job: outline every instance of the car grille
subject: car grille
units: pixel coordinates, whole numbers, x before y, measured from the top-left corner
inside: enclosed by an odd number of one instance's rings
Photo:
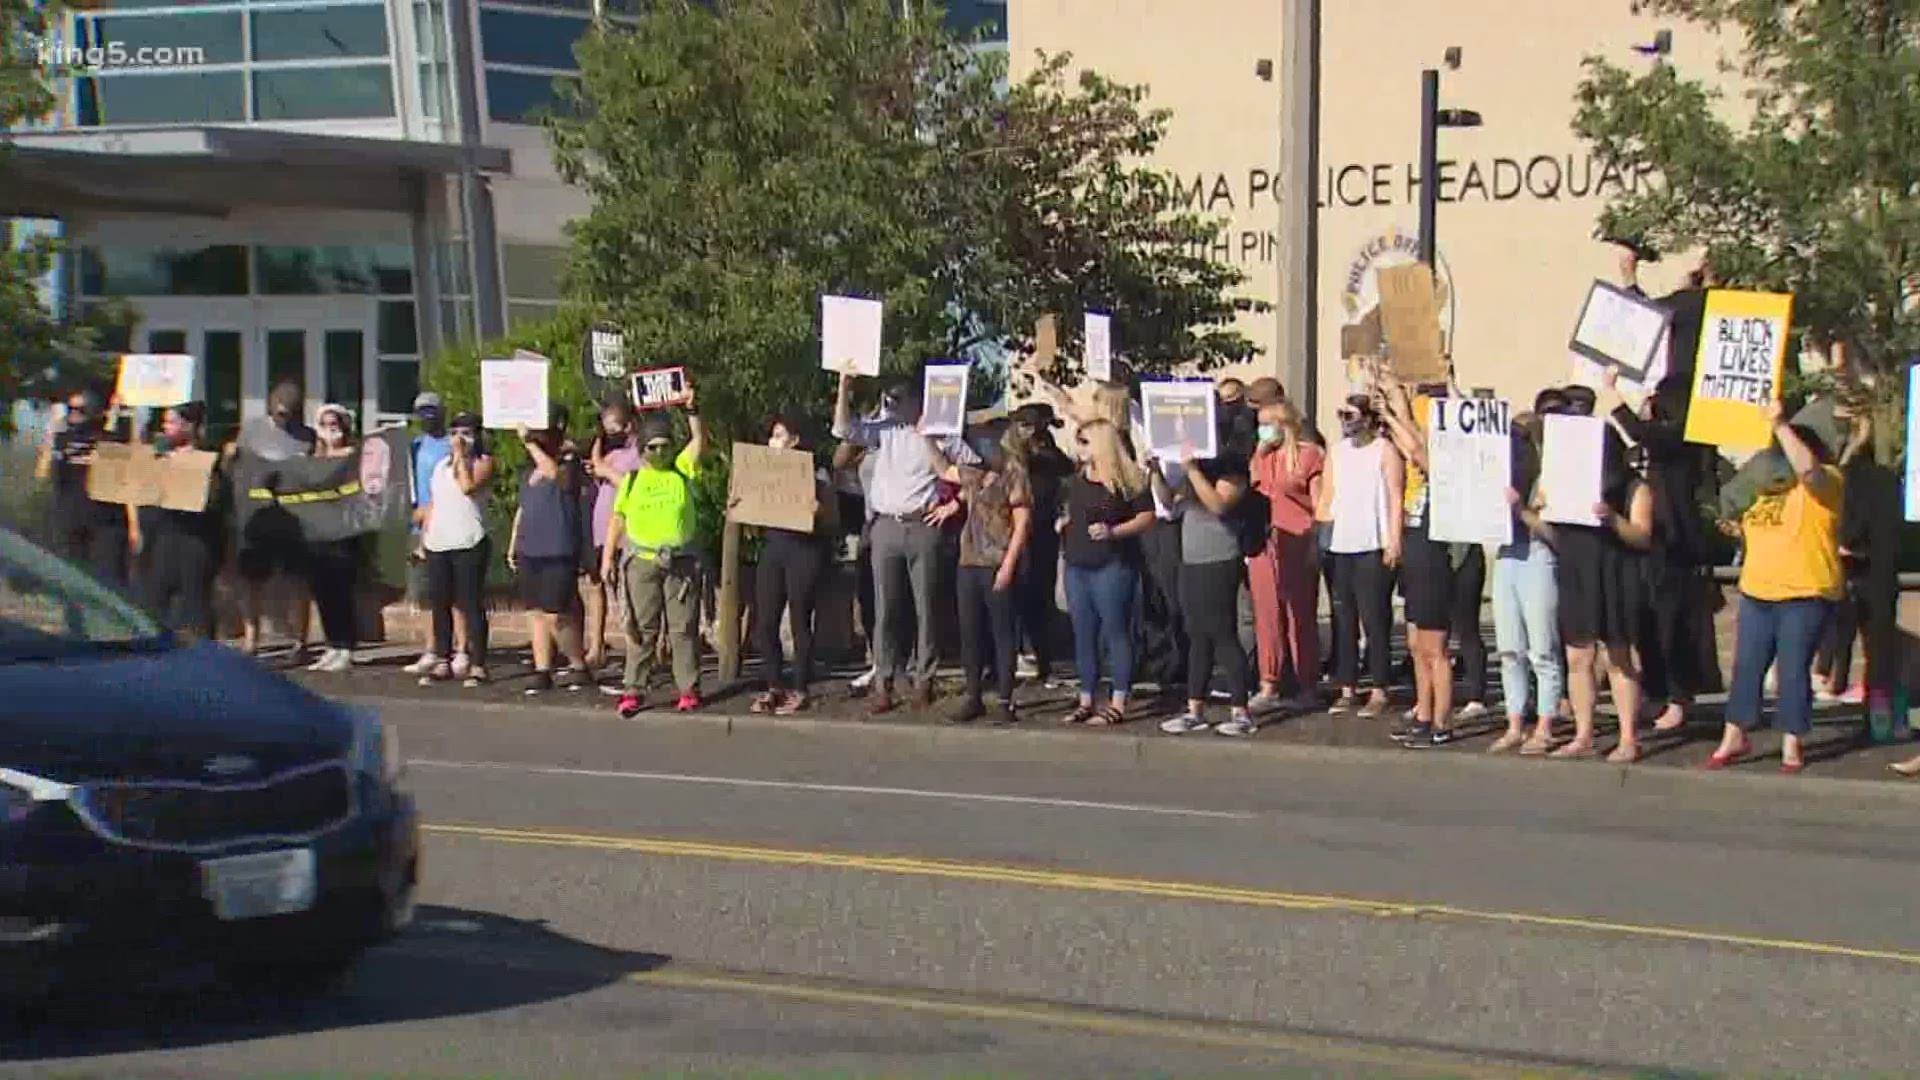
[[[165,850],[212,849],[251,840],[305,840],[338,827],[351,817],[354,811],[353,779],[345,764],[334,762],[292,770],[260,782],[216,786],[191,782],[105,783],[88,785],[75,795],[74,805],[88,826],[108,840],[133,846]]]

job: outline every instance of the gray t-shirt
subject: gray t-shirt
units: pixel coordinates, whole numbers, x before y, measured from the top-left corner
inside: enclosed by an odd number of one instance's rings
[[[1189,565],[1202,565],[1243,559],[1239,540],[1233,528],[1220,517],[1209,512],[1195,500],[1188,500],[1180,519],[1182,534],[1182,562]]]
[[[263,417],[248,421],[243,425],[238,441],[239,448],[263,460],[270,461],[282,461],[305,456],[311,453],[317,441],[316,433],[303,423],[295,422],[290,430],[283,430],[270,419]]]

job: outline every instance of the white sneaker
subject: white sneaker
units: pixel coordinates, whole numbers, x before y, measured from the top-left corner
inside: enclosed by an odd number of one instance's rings
[[[850,682],[850,688],[857,691],[868,689],[874,682],[877,677],[878,671],[877,666],[857,676]]]
[[[1020,679],[1029,680],[1036,678],[1040,674],[1037,665],[1032,658],[1023,655],[1017,660],[1016,677]]]
[[[472,666],[469,657],[462,652],[454,656],[451,662],[451,669],[455,678],[464,678],[469,672]]]
[[[425,675],[430,674],[439,661],[437,657],[431,653],[423,653],[417,661],[403,669],[404,673],[412,675]]]
[[[343,673],[351,670],[354,665],[354,659],[352,651],[348,649],[330,649],[313,670],[328,673]]]
[[[1214,729],[1216,734],[1227,736],[1244,738],[1253,736],[1258,731],[1258,726],[1249,715],[1236,715]]]
[[[328,648],[320,654],[319,658],[305,668],[309,673],[325,672],[333,658],[334,650]]]
[[[1179,735],[1208,730],[1214,726],[1207,721],[1194,713],[1185,713],[1161,722],[1160,729],[1164,734]]]
[[[1474,721],[1485,717],[1490,714],[1490,709],[1484,703],[1476,701],[1469,703],[1457,710],[1456,719],[1463,721]]]

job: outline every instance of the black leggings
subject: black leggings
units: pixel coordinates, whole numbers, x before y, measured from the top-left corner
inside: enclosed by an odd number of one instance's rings
[[[1019,641],[1016,617],[1015,588],[1000,592],[993,589],[998,568],[976,567],[958,567],[957,572],[957,601],[966,696],[971,700],[980,701],[986,660],[982,645],[990,645],[998,693],[1002,702],[1011,705],[1015,683],[1015,665]],[[982,640],[991,634],[990,642]]]
[[[1835,605],[1814,668],[1815,672],[1831,680],[1837,691],[1848,691],[1854,684],[1853,662],[1856,639],[1865,631],[1866,670],[1858,681],[1873,691],[1887,691],[1894,685],[1898,657],[1897,610],[1897,583],[1875,583],[1863,570],[1849,573],[1846,583],[1846,596]]]
[[[487,657],[488,635],[484,590],[491,549],[490,540],[483,540],[473,548],[451,551],[429,551],[426,558],[428,595],[432,610],[434,655],[443,659],[451,658],[453,639],[453,611],[456,604],[465,615],[468,632],[468,659],[474,668],[483,668]]]
[[[794,688],[804,693],[812,681],[814,649],[813,624],[816,602],[826,554],[822,541],[810,535],[770,529],[755,575],[755,615],[756,645],[768,691],[788,688],[783,676],[784,659],[780,631],[780,614],[785,608],[794,645]]]
[[[1331,555],[1333,590],[1331,598],[1333,682],[1342,689],[1359,686],[1361,630],[1364,626],[1367,643],[1367,667],[1375,689],[1384,693],[1390,688],[1392,672],[1392,607],[1391,574],[1384,564],[1381,551]]]
[[[142,567],[141,594],[146,607],[165,624],[175,630],[211,639],[216,636],[211,594],[219,563],[214,542],[206,536],[192,531],[162,528],[153,537]]]
[[[1013,600],[1020,628],[1024,633],[1043,681],[1051,674],[1054,657],[1054,632],[1060,549],[1058,535],[1050,528],[1034,530],[1022,564]]]
[[[358,539],[310,544],[305,567],[307,579],[317,607],[328,646],[337,649],[351,649],[357,642],[359,629],[356,602],[357,580],[361,549]]]
[[[1234,709],[1248,706],[1248,658],[1240,642],[1238,598],[1245,571],[1243,560],[1236,559],[1229,561],[1181,565],[1179,572],[1180,610],[1188,642],[1187,687],[1189,701],[1205,701],[1216,660],[1224,670],[1227,691]]]
[[[1451,613],[1451,634],[1457,647],[1464,685],[1464,702],[1485,704],[1487,700],[1489,665],[1489,655],[1482,629],[1483,596],[1486,584],[1487,568],[1484,549],[1476,544],[1469,547],[1464,562],[1454,571]]]

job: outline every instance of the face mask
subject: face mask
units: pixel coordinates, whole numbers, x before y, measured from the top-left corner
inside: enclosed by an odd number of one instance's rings
[[[1264,443],[1276,441],[1280,438],[1280,429],[1275,425],[1263,424],[1258,427],[1258,439]]]
[[[897,396],[889,395],[883,398],[881,405],[882,415],[891,420],[899,418],[903,411],[903,403]]]
[[[650,462],[657,466],[663,465],[669,462],[672,456],[671,446],[658,449],[650,449],[646,451],[646,456]]]

